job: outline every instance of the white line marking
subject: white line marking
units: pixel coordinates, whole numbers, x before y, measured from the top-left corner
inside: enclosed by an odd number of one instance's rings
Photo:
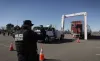
[[[2,44],[0,44],[1,45],[5,47],[9,47],[9,46]]]
[[[100,47],[96,47],[96,48],[100,48]]]
[[[100,55],[100,54],[96,54],[96,55]]]

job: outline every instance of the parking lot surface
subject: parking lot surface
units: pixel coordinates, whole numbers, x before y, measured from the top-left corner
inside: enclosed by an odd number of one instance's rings
[[[38,51],[40,51],[41,47],[42,47],[43,47],[43,51],[46,59],[46,61],[100,61],[100,40],[98,35],[97,39],[93,39],[93,36],[92,39],[86,40],[82,40],[81,38],[80,43],[77,43],[76,41],[77,39],[72,38],[72,36],[68,34],[67,35],[66,33],[65,38],[64,40],[50,43],[37,43],[38,45]],[[4,36],[0,35],[0,61],[17,61],[17,58],[16,51],[9,51],[9,48],[11,41],[14,45],[14,39],[10,36]],[[15,50],[15,47],[14,48]],[[41,45],[42,44],[42,46]]]

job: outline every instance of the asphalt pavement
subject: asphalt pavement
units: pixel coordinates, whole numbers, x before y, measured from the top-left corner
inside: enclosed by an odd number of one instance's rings
[[[98,39],[91,37],[93,39],[86,40],[82,40],[81,38],[80,43],[77,43],[76,41],[77,39],[72,38],[72,36],[68,34],[66,36],[65,34],[65,38],[64,40],[50,43],[37,43],[38,45],[38,51],[40,51],[41,47],[42,47],[43,47],[43,51],[46,59],[45,61],[100,61],[100,40],[98,36]],[[14,39],[10,36],[4,36],[0,35],[0,61],[17,61],[17,58],[16,51],[9,51],[9,47],[10,43],[13,43],[14,45]],[[14,48],[15,50],[15,47]],[[41,45],[42,44],[42,46]]]

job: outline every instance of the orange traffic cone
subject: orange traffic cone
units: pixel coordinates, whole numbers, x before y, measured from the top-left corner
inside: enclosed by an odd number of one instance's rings
[[[79,37],[76,41],[78,42],[76,43],[80,43]]]
[[[44,58],[43,49],[41,48],[39,59],[40,61],[44,61]]]
[[[14,50],[13,46],[13,42],[12,44],[11,42],[9,50],[12,51]]]

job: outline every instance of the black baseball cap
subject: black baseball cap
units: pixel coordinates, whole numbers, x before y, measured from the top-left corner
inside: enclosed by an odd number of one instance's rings
[[[32,24],[31,20],[27,20],[23,21],[23,26],[28,26],[26,25],[30,26],[33,26],[35,24]]]

